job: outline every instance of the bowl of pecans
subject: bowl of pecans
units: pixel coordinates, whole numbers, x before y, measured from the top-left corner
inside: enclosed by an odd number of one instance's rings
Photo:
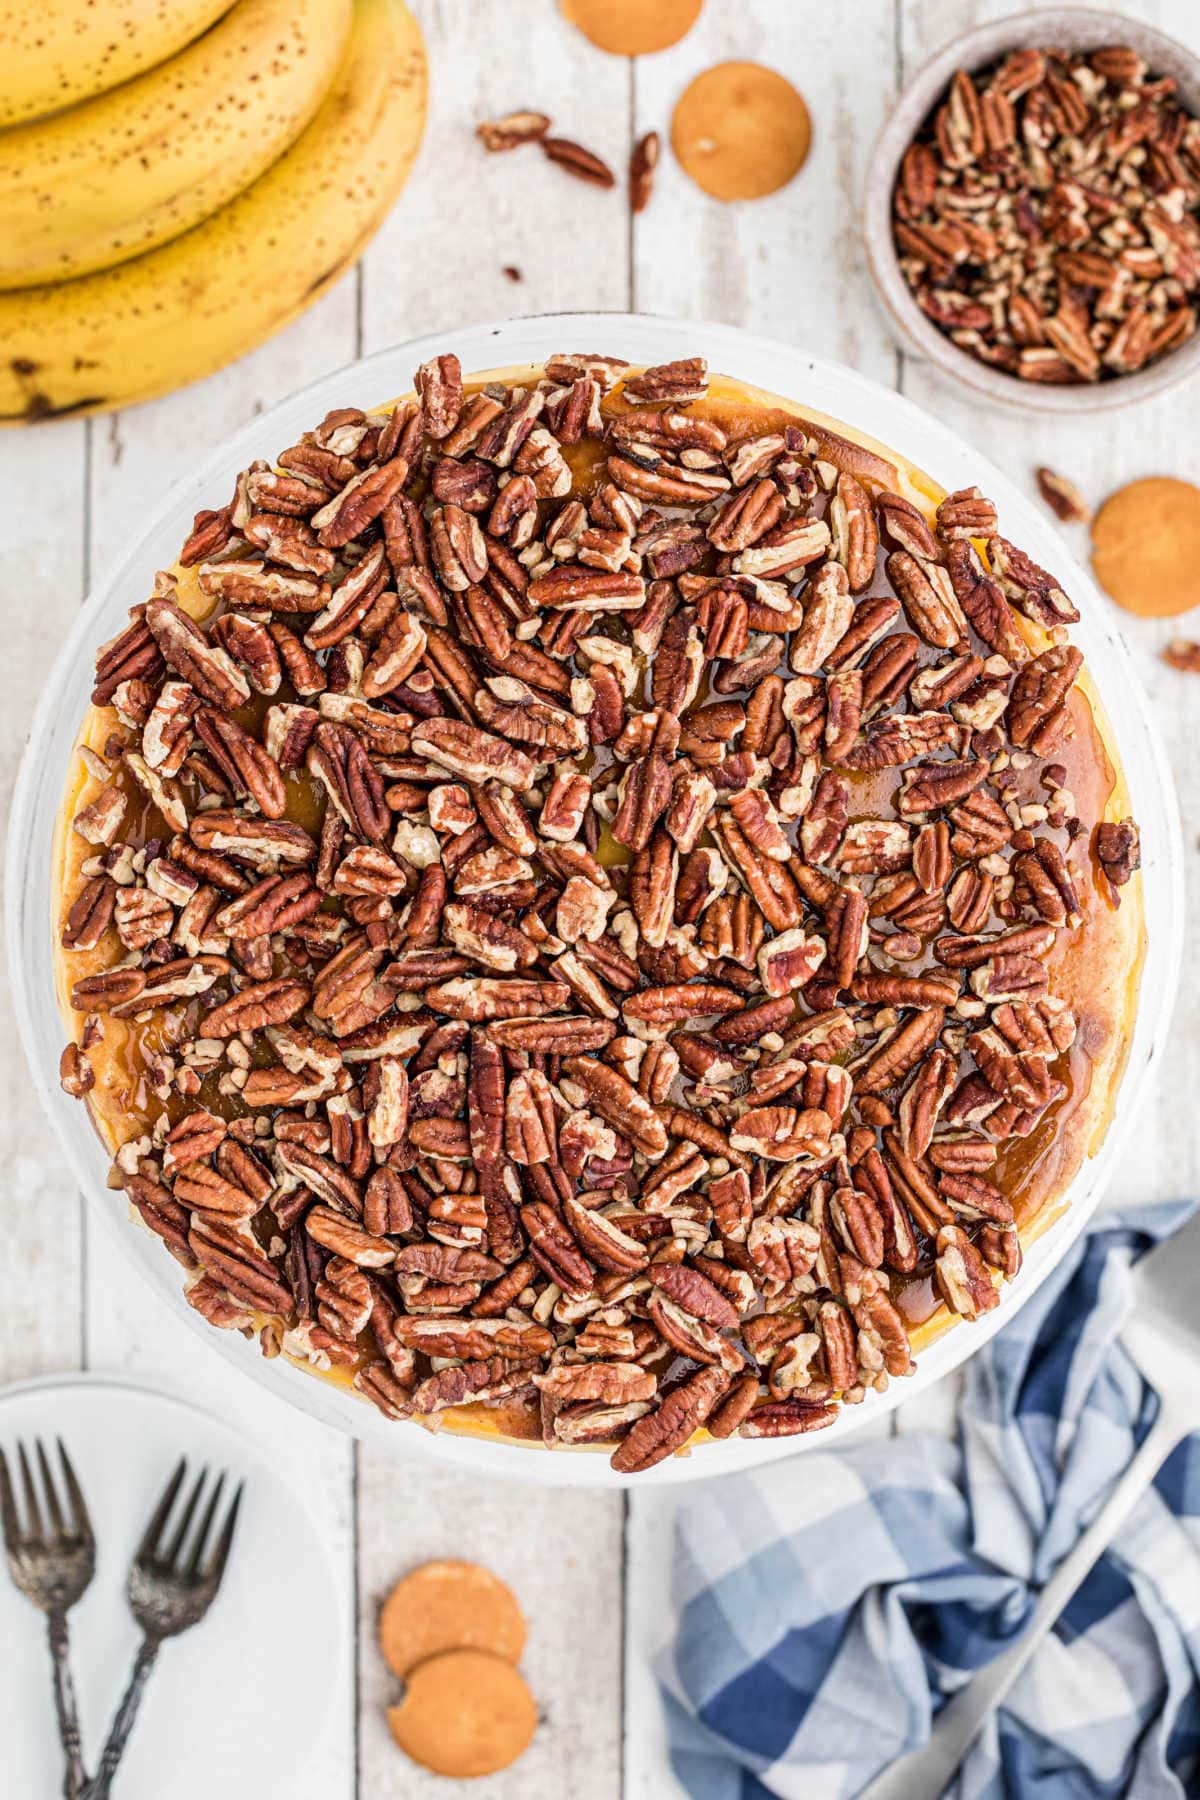
[[[1181,943],[1179,830],[1166,765],[1117,633],[1051,526],[972,446],[860,374],[729,328],[618,315],[565,315],[462,330],[383,352],[286,399],[199,463],[88,603],[45,690],[17,785],[8,849],[7,927],[15,1010],[45,1108],[97,1215],[152,1287],[229,1359],[314,1416],[418,1454],[555,1485],[620,1485],[722,1474],[841,1436],[948,1373],[1013,1313],[1083,1226],[1124,1146],[1167,1026]]]
[[[928,63],[906,88],[875,144],[865,200],[864,231],[869,265],[880,302],[906,345],[953,378],[1004,404],[1061,414],[1117,407],[1187,379],[1200,364],[1200,58],[1179,43],[1131,19],[1072,6],[1025,13],[990,23],[958,37]]]

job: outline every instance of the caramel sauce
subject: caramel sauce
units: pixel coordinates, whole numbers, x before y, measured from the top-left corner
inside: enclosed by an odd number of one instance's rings
[[[1052,989],[1070,1004],[1079,1023],[1076,1044],[1051,1067],[1068,1089],[1028,1137],[1003,1144],[992,1176],[1014,1204],[1023,1243],[1027,1244],[1058,1216],[1050,1204],[1103,1140],[1119,1085],[1137,993],[1144,942],[1140,881],[1126,887],[1119,911],[1093,870],[1081,896],[1082,923],[1074,932],[1062,931],[1048,963]],[[159,1099],[151,1092],[147,1062],[193,1037],[206,1000],[201,998],[150,1013],[143,1021],[104,1018],[104,1041],[88,1052],[97,1078],[87,1106],[108,1152],[152,1127],[164,1109],[172,1121],[201,1106],[232,1120],[248,1110],[209,1076],[196,1097]],[[916,466],[844,424],[721,376],[713,376],[707,398],[689,408],[693,415],[720,423],[732,438],[782,430],[800,421],[829,462],[855,464],[868,481],[890,487],[932,514],[945,492]],[[1107,719],[1085,668],[1069,698],[1069,733],[1054,754],[1082,819],[1120,818],[1130,807]],[[58,899],[56,942],[95,849],[71,830],[71,820],[103,786],[79,759],[70,774],[56,833],[53,886]],[[926,1266],[904,1281],[893,1277],[893,1295],[918,1351],[956,1321],[939,1300]],[[541,1436],[537,1409],[523,1405],[452,1408],[434,1430],[526,1440]],[[74,981],[119,962],[125,952],[113,928],[92,952],[55,952],[59,1007],[72,1038],[82,1023],[68,1000]],[[136,782],[118,764],[109,778],[125,792],[128,808],[120,837],[138,847],[173,834]],[[900,780],[899,770],[851,776],[851,819],[879,816]],[[287,775],[287,818],[316,835],[324,809],[324,791],[303,773]],[[565,448],[577,494],[586,498],[598,482],[604,453],[593,439]],[[113,709],[91,707],[82,724],[80,742],[103,755],[107,739],[124,731]],[[194,571],[175,567],[178,603],[199,620],[211,616],[211,604],[199,590]],[[537,370],[506,370],[478,377],[466,385],[473,392],[497,379],[517,386],[537,379]],[[596,854],[605,866],[617,867],[631,858],[604,826]],[[256,729],[269,702],[257,695],[234,717]],[[1035,652],[1050,642],[1038,627],[1018,616],[1017,623]],[[919,958],[896,966],[902,974],[918,971],[932,960],[928,944]],[[351,1372],[335,1369],[319,1373],[350,1393]],[[606,417],[632,410],[619,394],[605,399]],[[881,556],[869,594],[887,591]],[[286,679],[270,704],[295,699]],[[265,1043],[251,1053],[255,1063],[273,1060]],[[619,615],[606,628],[611,636],[627,635]],[[179,779],[193,807],[197,796],[186,774]],[[647,703],[648,667],[642,666],[641,698]],[[593,762],[593,773],[612,759],[606,750]],[[1032,788],[1021,798],[1045,798]]]

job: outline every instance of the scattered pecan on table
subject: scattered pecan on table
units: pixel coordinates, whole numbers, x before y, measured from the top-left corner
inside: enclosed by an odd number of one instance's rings
[[[1046,956],[1080,920],[1087,839],[1056,756],[1080,659],[1061,629],[1077,615],[1055,580],[999,534],[994,507],[973,488],[946,497],[931,524],[878,456],[805,425],[729,431],[701,407],[709,381],[701,358],[636,372],[614,357],[559,355],[532,386],[466,392],[453,355],[423,365],[413,399],[384,416],[337,410],[276,460],[246,469],[229,504],[199,516],[182,555],[213,611],[195,624],[167,574],[98,658],[95,703],[113,708],[106,781],[74,821],[92,847],[63,941],[112,956],[73,988],[85,1029],[62,1065],[67,1091],[83,1096],[111,1018],[146,1023],[147,1114],[116,1156],[116,1181],[187,1271],[188,1299],[216,1325],[259,1331],[263,1349],[342,1369],[388,1417],[434,1421],[459,1405],[538,1398],[547,1444],[613,1443],[617,1469],[648,1469],[709,1423],[715,1436],[810,1432],[913,1366],[899,1293],[923,1274],[967,1318],[993,1307],[1021,1252],[999,1160],[1062,1099],[1073,1015],[1049,989]],[[1132,862],[1126,837],[1098,849],[1114,882]],[[1014,607],[1052,634],[1038,655],[1015,625]]]
[[[1076,484],[1068,478],[1045,466],[1036,468],[1036,482],[1039,494],[1044,502],[1062,523],[1089,523],[1091,516],[1090,508]]]
[[[1113,45],[1081,56],[1034,48],[1014,52],[987,72],[956,72],[947,95],[904,156],[893,198],[893,231],[900,267],[922,310],[952,341],[978,360],[1023,379],[1045,383],[1092,382],[1133,372],[1185,342],[1195,330],[1200,279],[1200,124],[1176,99],[1173,79],[1153,76],[1132,48]]]
[[[631,210],[636,214],[642,212],[648,204],[652,193],[655,174],[660,155],[660,141],[658,132],[650,131],[641,136],[636,142],[631,153],[629,171],[629,187]]]

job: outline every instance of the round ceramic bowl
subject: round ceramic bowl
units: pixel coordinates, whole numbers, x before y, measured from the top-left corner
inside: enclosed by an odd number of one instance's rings
[[[646,365],[703,353],[712,368],[846,422],[897,449],[949,490],[977,482],[996,499],[1006,528],[1034,558],[1058,571],[1084,615],[1076,634],[1113,727],[1144,846],[1143,879],[1148,946],[1128,1060],[1106,1139],[1070,1187],[1066,1212],[1031,1245],[1022,1271],[984,1322],[950,1329],[920,1355],[917,1373],[842,1413],[818,1438],[709,1442],[634,1479],[641,1485],[727,1474],[820,1444],[826,1448],[948,1374],[1010,1319],[1084,1227],[1131,1132],[1153,1062],[1165,1039],[1181,950],[1183,851],[1170,774],[1131,664],[1092,584],[1043,516],[975,450],[907,400],[846,368],[727,327],[615,314],[568,314],[453,331],[394,348],[323,379],[264,414],[207,457],[159,506],[140,541],[99,586],[83,610],[45,686],[19,774],[8,839],[7,932],[11,980],[20,1030],[46,1113],[95,1212],[152,1288],[226,1359],[310,1415],[413,1456],[432,1457],[478,1471],[563,1486],[623,1486],[603,1450],[557,1451],[389,1422],[355,1395],[279,1360],[267,1361],[239,1335],[211,1330],[181,1298],[179,1268],[157,1239],[131,1223],[125,1198],[105,1187],[109,1161],[84,1108],[61,1092],[56,1069],[65,1034],[56,1005],[53,969],[51,866],[54,829],[78,727],[88,704],[95,648],[122,627],[128,607],[148,596],[155,571],[172,563],[198,509],[229,493],[236,473],[259,455],[269,457],[337,405],[374,406],[409,389],[417,365],[436,353],[454,351],[468,372],[540,362],[552,353],[584,346]]]
[[[1024,381],[983,364],[958,347],[923,314],[899,267],[892,232],[892,197],[902,157],[958,70],[980,71],[1015,49],[1049,45],[1085,52],[1118,42],[1135,49],[1154,73],[1174,77],[1181,101],[1200,116],[1200,57],[1163,33],[1108,10],[1059,6],[1016,14],[973,29],[953,39],[921,68],[904,90],[876,140],[869,162],[863,213],[863,228],[868,265],[881,306],[904,345],[955,381],[1014,409],[1073,415],[1118,408],[1161,392],[1200,370],[1200,334],[1142,371],[1091,384],[1055,385]]]

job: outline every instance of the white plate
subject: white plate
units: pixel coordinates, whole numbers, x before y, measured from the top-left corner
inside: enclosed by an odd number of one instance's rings
[[[545,315],[440,333],[364,359],[292,396],[230,438],[167,495],[140,540],[90,598],[60,654],[38,708],[14,795],[7,849],[6,925],[13,996],[21,1035],[43,1103],[83,1189],[127,1256],[184,1319],[232,1362],[311,1415],[360,1436],[386,1441],[397,1453],[438,1458],[477,1471],[554,1485],[618,1487],[722,1475],[839,1439],[945,1376],[1010,1319],[1084,1227],[1131,1132],[1171,1016],[1181,955],[1183,846],[1170,770],[1127,652],[1097,591],[1050,521],[980,452],[907,399],[846,367],[727,326],[618,314]],[[237,472],[258,456],[271,457],[336,405],[372,407],[410,390],[417,365],[439,352],[455,352],[470,372],[544,361],[553,352],[576,349],[614,354],[643,365],[703,353],[712,368],[841,420],[889,445],[950,490],[978,483],[997,502],[1003,530],[1039,563],[1057,572],[1083,615],[1074,631],[1114,729],[1141,832],[1148,948],[1126,1070],[1105,1142],[1069,1188],[1070,1208],[1033,1246],[1001,1304],[978,1323],[953,1329],[922,1353],[916,1374],[840,1414],[830,1429],[805,1438],[716,1442],[632,1478],[615,1473],[603,1452],[553,1452],[389,1423],[369,1404],[278,1359],[268,1362],[235,1333],[212,1331],[181,1297],[179,1268],[154,1236],[129,1224],[127,1203],[105,1185],[108,1162],[82,1106],[63,1095],[56,1076],[64,1034],[54,997],[50,878],[52,837],[78,727],[88,705],[95,649],[124,625],[127,608],[149,596],[155,571],[172,564],[198,510],[226,500]]]
[[[86,1766],[92,1772],[140,1640],[124,1596],[127,1567],[157,1498],[181,1454],[194,1470],[209,1462],[246,1482],[236,1538],[222,1587],[205,1621],[162,1649],[115,1783],[116,1800],[214,1800],[214,1796],[284,1796],[294,1788],[324,1731],[349,1636],[348,1615],[325,1545],[293,1480],[223,1423],[177,1399],[115,1378],[82,1376],[26,1383],[0,1391],[0,1445],[10,1454],[17,1438],[63,1438],[84,1491],[98,1543],[97,1574],[69,1618]],[[0,1792],[17,1800],[58,1794],[63,1782],[44,1621],[0,1569]]]

